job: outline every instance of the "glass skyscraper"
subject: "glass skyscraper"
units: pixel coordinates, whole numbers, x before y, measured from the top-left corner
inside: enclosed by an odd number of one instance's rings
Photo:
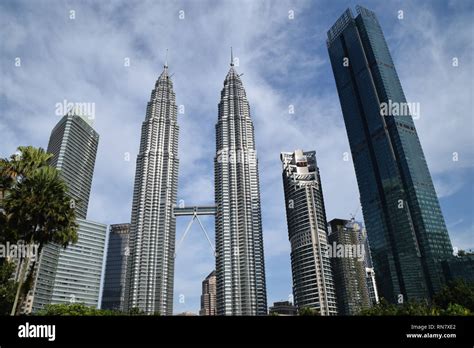
[[[99,138],[98,134],[92,127],[88,118],[78,115],[72,110],[63,117],[54,128],[51,134],[47,152],[53,154],[50,164],[58,169],[61,177],[66,183],[75,209],[78,227],[78,242],[64,249],[53,243],[47,244],[42,250],[36,272],[35,284],[32,290],[32,310],[36,311],[48,304],[79,302],[95,307],[99,307],[100,291],[107,226],[102,224],[86,220],[90,192]]]
[[[101,307],[103,309],[124,310],[124,295],[126,276],[126,272],[129,253],[129,240],[130,224],[128,223],[110,225],[106,265],[104,279],[103,293]]]
[[[365,223],[368,233],[379,291],[381,296],[392,302],[429,298],[440,289],[444,281],[440,261],[452,255],[452,248],[444,220],[411,113],[405,107],[407,103],[391,56],[380,25],[374,12],[358,6],[355,19],[350,9],[346,10],[328,32],[327,44],[353,158]]]
[[[98,133],[91,127],[90,122],[86,117],[78,116],[70,112],[61,119],[52,131],[49,142],[47,152],[53,154],[49,164],[55,167],[60,171],[61,177],[67,184],[69,194],[74,200],[76,218],[86,219],[87,211],[98,145],[99,137]]]

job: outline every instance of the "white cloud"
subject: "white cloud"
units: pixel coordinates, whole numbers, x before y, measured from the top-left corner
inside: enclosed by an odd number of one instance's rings
[[[301,1],[217,1],[205,7],[202,2],[103,2],[94,5],[84,2],[61,3],[50,7],[48,2],[20,3],[21,17],[5,4],[1,4],[2,40],[0,108],[0,156],[9,156],[20,143],[46,147],[50,132],[59,118],[54,113],[54,104],[63,100],[96,102],[96,130],[101,134],[89,209],[89,219],[108,223],[129,222],[136,157],[142,123],[150,93],[162,68],[166,48],[169,48],[169,61],[178,105],[185,105],[185,115],[179,115],[180,135],[179,147],[180,173],[178,199],[184,199],[186,205],[211,203],[213,199],[213,167],[215,127],[220,91],[228,68],[231,44],[240,62],[239,68],[249,100],[254,121],[259,162],[268,292],[269,301],[287,297],[291,287],[289,251],[279,155],[281,151],[316,150],[321,174],[328,220],[336,217],[347,218],[358,208],[359,197],[352,161],[343,162],[343,152],[350,152],[342,116],[324,41],[326,31],[342,12],[343,6]],[[408,101],[420,101],[422,115],[417,127],[439,196],[453,195],[466,184],[459,171],[473,166],[472,87],[472,40],[468,15],[459,14],[440,25],[441,18],[436,16],[428,6],[419,6],[404,3],[406,21],[399,23],[392,20],[383,25]],[[186,308],[179,306],[179,310],[198,309],[201,281],[214,267],[208,245],[201,231],[193,229],[176,263],[175,293],[186,293]],[[374,3],[373,7],[381,17],[396,16],[397,5]],[[458,69],[450,66],[453,55],[461,57]],[[177,232],[178,239],[188,221],[179,220]],[[18,56],[22,58],[22,68],[15,68],[13,59]],[[460,162],[452,162],[452,151],[459,151]],[[288,9],[295,9],[295,20],[288,20]],[[70,8],[76,10],[76,20],[69,20]],[[212,236],[213,222],[206,219],[205,223]],[[126,56],[131,59],[131,67],[123,67]],[[179,10],[185,10],[185,19],[179,19]],[[290,103],[295,109],[295,114],[287,113]],[[125,160],[126,153],[130,153],[130,161]]]

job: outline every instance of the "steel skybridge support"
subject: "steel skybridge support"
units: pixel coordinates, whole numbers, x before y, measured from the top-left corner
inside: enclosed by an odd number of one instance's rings
[[[177,254],[178,249],[186,237],[194,221],[197,220],[213,252],[216,257],[215,248],[212,243],[206,230],[200,220],[198,216],[201,215],[216,215],[216,206],[194,206],[192,207],[174,207],[173,212],[175,217],[184,216],[192,216],[192,218],[188,224],[183,235],[176,246],[174,255],[175,259]]]

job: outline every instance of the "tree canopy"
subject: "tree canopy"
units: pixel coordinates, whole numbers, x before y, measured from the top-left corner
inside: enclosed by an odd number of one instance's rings
[[[434,296],[432,303],[411,301],[401,304],[392,304],[383,299],[376,305],[370,308],[363,310],[358,314],[368,316],[388,315],[394,316],[405,315],[416,316],[462,315],[460,316],[474,315],[474,284],[466,282],[462,280],[457,280],[447,284],[439,293]]]
[[[18,243],[21,241],[30,245],[36,244],[39,253],[44,245],[48,243],[56,243],[64,247],[77,241],[77,227],[74,206],[69,195],[67,186],[60,176],[59,172],[56,168],[49,166],[49,162],[54,155],[46,153],[43,149],[30,146],[20,146],[17,153],[11,156],[0,160],[0,242]],[[37,261],[37,257],[30,263],[31,255],[21,256],[15,262],[21,264],[17,291],[12,308],[12,315],[17,312],[18,303],[31,287],[33,271]],[[1,267],[6,267],[4,262]]]

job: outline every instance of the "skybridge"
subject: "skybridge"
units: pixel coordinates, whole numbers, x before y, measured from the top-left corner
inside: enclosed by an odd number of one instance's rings
[[[174,207],[173,211],[174,217],[188,216],[192,217],[190,221],[187,226],[183,235],[177,244],[175,250],[174,256],[176,259],[177,252],[180,246],[186,237],[191,227],[195,220],[197,220],[209,244],[214,256],[216,256],[215,248],[211,241],[207,232],[198,216],[212,215],[216,215],[216,206],[193,206],[191,207]]]

